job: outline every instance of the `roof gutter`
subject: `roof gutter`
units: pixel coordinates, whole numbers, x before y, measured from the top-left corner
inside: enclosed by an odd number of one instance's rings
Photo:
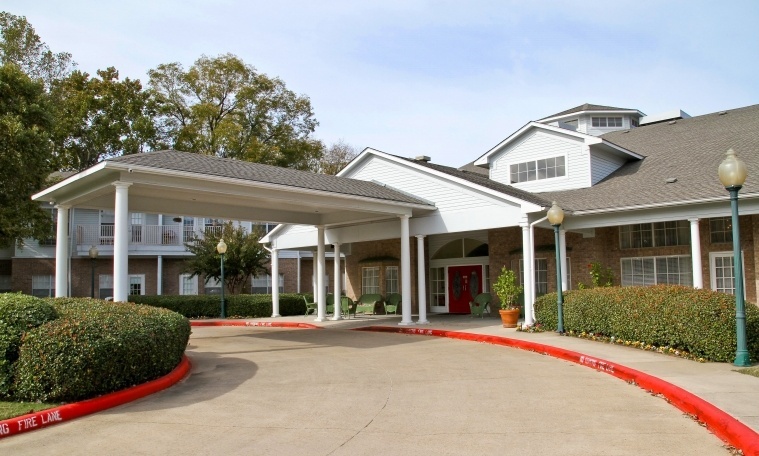
[[[680,201],[661,203],[655,203],[643,205],[627,206],[600,209],[580,210],[575,210],[571,213],[576,216],[600,214],[609,213],[648,209],[664,208],[683,205],[699,204],[715,202],[721,202],[726,200],[726,198],[718,197],[717,197]],[[759,192],[744,194],[743,198],[754,197],[759,197]]]

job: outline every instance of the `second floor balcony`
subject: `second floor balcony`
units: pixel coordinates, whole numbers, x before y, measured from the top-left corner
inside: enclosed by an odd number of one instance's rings
[[[220,231],[222,226],[208,226],[196,231],[194,227],[178,225],[130,225],[128,228],[129,250],[142,250],[151,249],[166,250],[164,247],[171,247],[167,250],[175,251],[184,251],[186,243],[203,237],[205,233]],[[98,225],[77,225],[75,235],[77,250],[85,250],[92,246],[112,246],[114,242],[114,224],[100,224]]]

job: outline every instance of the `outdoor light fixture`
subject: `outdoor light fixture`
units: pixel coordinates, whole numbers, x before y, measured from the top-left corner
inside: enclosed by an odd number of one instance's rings
[[[738,193],[747,178],[747,169],[745,164],[737,158],[733,150],[729,149],[726,153],[726,157],[719,166],[718,171],[719,179],[730,195],[732,216],[733,260],[735,284],[736,330],[737,347],[734,365],[739,366],[750,366],[750,356],[747,349],[743,274],[740,244],[740,237],[738,205]]]
[[[99,257],[99,252],[95,245],[92,245],[89,251],[89,256],[91,259],[91,298],[95,298],[95,271],[98,255]]]
[[[221,318],[226,318],[226,313],[224,295],[224,255],[227,250],[227,245],[222,238],[216,246],[217,251],[221,256]]]
[[[561,207],[560,208],[554,200],[552,207],[548,210],[547,217],[549,222],[554,228],[555,233],[556,261],[557,289],[557,298],[558,316],[557,333],[564,333],[563,314],[563,295],[561,273],[561,255],[559,230],[564,218],[564,212]]]

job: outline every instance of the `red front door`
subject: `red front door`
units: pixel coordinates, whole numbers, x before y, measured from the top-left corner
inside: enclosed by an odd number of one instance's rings
[[[470,314],[469,302],[481,292],[482,274],[482,265],[471,265],[469,266],[452,266],[448,267],[448,287],[449,309],[449,313],[459,313]]]

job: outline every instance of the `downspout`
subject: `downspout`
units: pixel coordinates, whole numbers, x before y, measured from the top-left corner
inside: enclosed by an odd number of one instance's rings
[[[297,262],[296,273],[297,277],[296,290],[297,293],[301,293],[301,252],[299,249],[297,252]]]

